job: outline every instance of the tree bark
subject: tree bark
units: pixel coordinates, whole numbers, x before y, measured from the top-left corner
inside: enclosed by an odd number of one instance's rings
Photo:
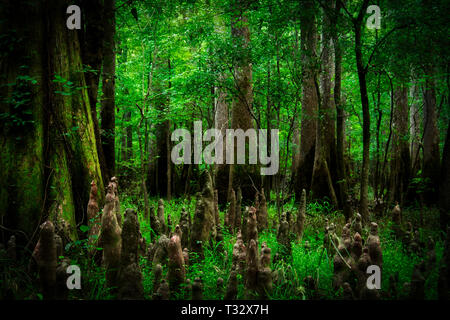
[[[147,180],[148,194],[161,197],[166,197],[169,191],[168,180],[168,174],[169,170],[168,166],[170,159],[170,152],[168,155],[170,136],[169,130],[170,126],[166,116],[169,106],[169,95],[163,92],[164,87],[169,87],[170,83],[161,79],[167,79],[168,75],[163,73],[168,73],[168,68],[163,67],[168,65],[168,60],[159,54],[157,53],[153,53],[158,55],[155,60],[155,72],[163,75],[160,77],[155,77],[153,82],[152,89],[154,98],[153,101],[153,105],[157,111],[159,120],[154,126],[156,141],[156,147],[150,150],[151,157],[150,158],[151,163],[149,167],[149,176]]]
[[[105,10],[103,52],[104,59],[103,60],[102,85],[103,95],[102,99],[101,120],[101,127],[103,150],[109,177],[115,176],[115,39],[115,0],[105,0]]]
[[[425,200],[429,203],[434,203],[438,200],[437,195],[436,188],[439,184],[440,178],[440,174],[439,170],[440,166],[439,137],[439,132],[437,126],[436,103],[435,82],[433,78],[433,73],[431,67],[427,71],[424,92],[424,121],[423,128],[424,126],[423,147],[423,166],[422,175],[426,180],[427,190],[425,193]]]
[[[335,68],[334,75],[335,73],[334,88],[334,100],[337,114],[336,121],[336,161],[338,185],[339,200],[343,209],[346,221],[350,218],[352,214],[349,202],[347,201],[348,193],[348,187],[347,176],[345,168],[344,150],[345,130],[345,113],[344,106],[341,99],[342,50],[337,31],[336,30],[338,24],[341,7],[341,1],[336,1],[336,6],[334,12],[332,24],[334,27],[331,32],[332,36],[334,50]]]
[[[314,163],[311,184],[312,196],[319,199],[326,197],[331,200],[332,203],[337,209],[338,205],[337,200],[331,177],[330,168],[331,163],[335,164],[335,127],[333,118],[334,116],[333,107],[331,101],[331,77],[330,73],[331,69],[330,57],[331,53],[330,46],[331,45],[329,32],[330,26],[330,21],[326,14],[323,14],[323,21],[322,42],[323,46],[321,55],[322,57],[322,68],[320,78],[322,92],[321,101],[319,104],[319,116],[317,121],[316,134],[316,141]]]
[[[216,88],[217,93],[217,97],[215,101],[215,128],[221,131],[222,137],[226,137],[226,129],[228,129],[228,106],[226,100],[227,94],[223,88]],[[229,169],[229,165],[225,164],[224,160],[224,164],[216,164],[215,181],[215,185],[218,191],[218,204],[226,204],[228,197],[228,191]],[[223,155],[225,159],[226,151],[226,139],[223,139]],[[222,81],[223,77],[219,80]]]
[[[37,239],[39,226],[45,219],[63,218],[71,227],[69,231],[72,240],[77,238],[77,224],[86,223],[86,214],[84,209],[89,200],[90,182],[95,179],[99,188],[99,204],[104,200],[102,176],[97,152],[91,107],[86,86],[85,74],[81,72],[82,68],[81,50],[77,32],[67,29],[64,12],[71,2],[51,0],[46,2],[28,2],[10,3],[0,6],[0,34],[9,34],[23,41],[10,44],[10,50],[0,61],[0,69],[3,76],[0,80],[0,112],[23,120],[23,122],[2,121],[0,125],[0,142],[3,154],[0,158],[0,207],[3,226],[16,233],[17,242],[28,248]],[[20,109],[15,108],[14,99],[19,94],[25,98]],[[28,20],[23,23],[23,16]],[[24,80],[18,76],[26,76]]]
[[[317,33],[315,23],[315,9],[313,1],[305,0],[302,6],[303,10],[300,18],[301,34],[302,59],[303,67],[302,88],[303,92],[302,99],[300,154],[297,177],[295,188],[296,199],[300,199],[302,190],[305,189],[309,193],[314,161],[316,139],[318,103],[318,97],[315,82],[317,71],[315,66],[317,57],[316,55],[317,37]]]
[[[234,75],[236,95],[233,99],[232,108],[232,116],[231,127],[234,129],[242,129],[244,132],[249,129],[254,129],[252,114],[253,106],[252,71],[252,66],[250,58],[250,34],[247,16],[245,12],[248,4],[246,0],[234,0],[233,15],[231,23],[231,31],[232,37],[237,49],[234,59]],[[244,202],[253,200],[255,192],[254,187],[260,189],[261,176],[259,174],[257,165],[248,164],[248,154],[246,153],[245,160],[245,164],[238,165],[234,164],[230,166],[230,182],[229,186],[236,190],[240,186]],[[237,155],[236,142],[234,155]],[[248,150],[248,141],[246,141],[246,150]]]
[[[85,71],[85,76],[89,100],[91,107],[92,118],[94,125],[94,131],[96,139],[96,145],[102,174],[103,184],[106,185],[109,181],[110,177],[108,173],[105,157],[103,150],[99,124],[96,105],[98,98],[98,89],[103,59],[103,32],[104,28],[103,21],[103,1],[97,0],[83,0],[82,5],[84,10],[82,10],[85,28],[80,31],[80,42],[82,50],[82,56],[83,64],[88,66],[89,70]],[[101,206],[104,204],[98,204]]]

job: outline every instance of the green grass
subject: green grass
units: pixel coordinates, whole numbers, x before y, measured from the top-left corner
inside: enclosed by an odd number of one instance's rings
[[[282,249],[277,241],[274,226],[278,218],[277,208],[271,202],[268,207],[269,221],[269,229],[259,234],[259,249],[264,241],[271,250],[272,257],[271,270],[279,270],[279,274],[284,274],[284,281],[274,282],[272,292],[269,298],[277,300],[310,299],[312,293],[305,289],[304,279],[310,275],[316,281],[321,297],[327,299],[339,299],[339,292],[335,292],[332,287],[333,271],[332,263],[334,252],[327,252],[323,245],[325,218],[337,225],[337,232],[340,237],[344,220],[342,214],[333,211],[327,202],[312,202],[307,205],[306,229],[301,243],[292,242],[292,256],[274,263],[273,258]],[[223,246],[228,255],[218,249],[218,242],[204,247],[204,260],[200,261],[191,255],[190,264],[186,269],[186,278],[192,281],[199,276],[203,283],[203,299],[223,299],[231,269],[232,250],[237,237],[223,230],[224,239]],[[406,298],[408,293],[403,291],[403,283],[410,281],[415,264],[424,259],[427,250],[411,253],[402,241],[396,239],[391,231],[389,219],[385,217],[378,220],[383,257],[382,282],[382,291],[389,289],[389,276],[399,273],[398,299]],[[105,270],[95,264],[94,259],[87,256],[88,242],[86,238],[66,245],[65,255],[70,258],[72,264],[77,264],[83,270],[82,279],[83,290],[72,290],[69,294],[69,299],[113,299],[114,295],[105,288]],[[426,299],[437,299],[437,279],[444,248],[442,233],[438,232],[438,214],[436,210],[427,210],[427,224],[419,229],[421,240],[426,243],[429,236],[435,240],[437,261],[433,269],[425,275]],[[26,263],[16,262],[17,268],[8,268],[11,262],[4,257],[0,261],[3,283],[14,281],[22,288],[26,288],[19,296],[23,299],[40,297],[38,280],[29,278],[25,269],[18,266]],[[165,215],[171,215],[173,229],[179,221],[182,207],[191,212],[192,222],[195,209],[195,196],[189,200],[183,199],[175,199],[165,202]],[[151,231],[149,222],[144,220],[141,200],[134,196],[121,195],[121,213],[128,207],[137,210],[143,235],[149,244]],[[145,298],[150,299],[153,292],[153,274],[145,256],[140,261],[143,276],[143,283]],[[412,208],[404,210],[404,220],[415,222],[419,221],[419,210]],[[238,281],[238,299],[245,299],[243,281],[241,277]],[[190,292],[182,290],[171,299],[190,299]],[[283,211],[297,212],[296,205],[291,201],[284,205]],[[219,276],[225,281],[221,293],[215,288]],[[152,197],[149,204],[157,208],[158,199]],[[362,235],[363,239],[367,239],[369,229],[365,228]],[[226,210],[220,210],[220,216],[222,222]],[[167,267],[163,265],[163,278],[167,273]],[[309,248],[305,248],[305,241],[309,241]],[[86,227],[82,226],[82,231],[87,232]]]
[[[344,222],[343,214],[333,211],[328,201],[307,203],[307,212],[306,229],[301,243],[292,242],[292,258],[288,261],[281,261],[271,265],[272,270],[283,270],[286,278],[285,283],[274,284],[270,299],[282,300],[295,299],[306,299],[310,297],[304,286],[304,278],[311,275],[316,281],[321,295],[327,299],[337,299],[339,292],[335,292],[332,288],[333,268],[332,263],[334,252],[328,252],[323,247],[325,217],[338,226],[337,231],[339,236]],[[228,254],[227,258],[217,248],[217,244],[211,247],[207,246],[204,249],[205,260],[187,266],[186,277],[192,281],[197,277],[201,277],[203,284],[203,294],[205,299],[221,299],[216,288],[217,277],[222,277],[225,282],[223,291],[225,291],[231,268],[232,250],[236,237],[224,231],[224,247]],[[382,292],[389,288],[389,276],[399,272],[399,298],[405,297],[407,293],[402,291],[404,283],[410,281],[414,266],[422,259],[416,254],[408,252],[403,243],[395,239],[386,218],[379,221],[380,229],[380,236],[383,253]],[[438,268],[443,252],[443,243],[436,231],[426,227],[419,230],[424,239],[431,235],[436,242],[437,263],[432,272],[427,276],[426,287],[426,299],[437,299],[437,288]],[[189,201],[181,199],[165,200],[165,215],[171,214],[173,228],[177,224],[183,205],[191,212],[192,220],[195,209],[195,197]],[[274,228],[259,234],[259,248],[264,241],[271,249],[272,259],[280,249]],[[142,262],[145,291],[149,299],[152,291],[153,279],[151,271],[143,258]],[[277,208],[270,203],[268,207],[269,220],[271,228],[278,217]],[[144,237],[149,240],[150,228],[148,222],[143,220],[141,215],[140,223]],[[284,205],[284,211],[290,211],[296,213],[297,207],[292,200]],[[125,198],[121,202],[123,208],[128,207],[137,207],[131,198]],[[417,210],[411,210],[405,214],[411,220],[417,219]],[[244,299],[242,278],[239,282],[238,299]],[[182,291],[175,299],[189,299],[191,295]],[[151,199],[149,203],[157,208],[157,199]],[[363,231],[363,238],[367,240],[368,228]],[[309,241],[309,249],[304,248],[305,241]],[[225,211],[220,211],[222,222]],[[163,275],[167,272],[163,266]],[[430,217],[430,224],[435,224]]]

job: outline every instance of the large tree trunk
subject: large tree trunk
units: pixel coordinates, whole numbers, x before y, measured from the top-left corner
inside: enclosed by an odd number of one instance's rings
[[[420,122],[419,105],[420,101],[419,88],[414,82],[410,90],[410,95],[413,100],[410,110],[410,139],[411,143],[410,146],[411,168],[412,166],[411,174],[412,178],[420,168],[419,157],[420,159],[419,147],[421,138],[420,135]]]
[[[348,187],[347,176],[345,168],[344,152],[345,130],[345,113],[344,106],[341,99],[341,89],[342,57],[342,51],[341,46],[336,28],[338,24],[338,17],[340,16],[341,2],[336,0],[336,5],[332,22],[333,28],[331,33],[333,42],[335,63],[334,64],[335,69],[334,72],[335,76],[334,85],[334,101],[337,113],[336,122],[336,168],[337,178],[339,182],[338,187],[339,200],[343,209],[346,222],[350,218],[352,214],[349,202],[347,201],[348,193]]]
[[[103,150],[109,177],[115,176],[115,39],[115,0],[105,0],[105,9],[103,54],[102,91],[103,89],[101,116],[101,127]]]
[[[300,160],[300,130],[299,125],[297,119],[294,119],[293,125],[292,140],[292,155],[291,176],[291,180],[293,183],[296,179],[296,175],[298,171]]]
[[[291,178],[291,185],[289,189],[292,190],[293,185],[297,180],[297,175],[299,167],[300,161],[300,129],[298,119],[297,116],[293,120],[292,145],[292,155]],[[293,48],[293,55],[294,72],[298,72],[298,62],[297,64],[299,49],[299,36],[298,31],[296,25],[297,21],[295,21],[295,40]],[[268,68],[268,101],[267,99],[268,111],[269,109],[269,101],[270,103],[269,95],[270,73],[270,68]],[[296,107],[293,114],[297,115],[297,109]],[[270,195],[270,189],[265,188],[268,192]],[[267,123],[270,123],[269,118]]]
[[[124,127],[122,131],[121,145],[120,160],[125,162],[129,161],[132,157],[132,136],[131,115],[131,111],[127,110],[123,112],[122,122]]]
[[[363,18],[368,6],[369,0],[364,0],[359,12],[357,19],[354,20],[355,42],[355,51],[358,77],[359,81],[360,93],[363,115],[363,157],[361,174],[360,193],[360,213],[365,223],[367,223],[369,218],[368,205],[369,166],[370,164],[370,121],[369,102],[368,98],[366,77],[367,73],[367,68],[364,66],[362,50],[362,36]]]
[[[166,173],[167,181],[167,187],[166,196],[168,200],[171,200],[172,194],[172,172],[171,149],[171,135],[170,131],[171,127],[171,122],[172,121],[168,120],[165,122],[166,126],[166,133],[167,131],[166,140],[166,153],[167,169]],[[171,62],[170,57],[167,61],[168,64],[169,78],[168,86],[169,92],[167,99],[167,105],[170,113],[170,95],[169,97],[171,86],[171,82],[170,78],[171,72]]]
[[[98,89],[103,58],[103,33],[104,27],[102,18],[103,16],[103,1],[97,0],[83,0],[82,5],[83,23],[85,27],[79,32],[82,51],[82,56],[83,64],[90,67],[85,73],[88,94],[91,107],[92,118],[94,125],[94,131],[96,139],[96,144],[102,175],[104,185],[108,185],[109,177],[102,145],[96,105],[98,97]]]
[[[149,194],[154,196],[165,197],[168,195],[169,187],[168,185],[169,181],[168,179],[170,155],[170,124],[166,117],[169,107],[169,98],[168,94],[163,92],[165,87],[169,87],[171,82],[162,80],[160,79],[168,79],[168,73],[169,69],[164,66],[169,67],[168,60],[161,55],[155,57],[155,73],[161,73],[161,76],[155,77],[154,76],[152,88],[154,98],[153,101],[153,105],[159,115],[158,117],[159,121],[155,124],[154,129],[156,140],[156,146],[150,150],[150,158],[149,175],[147,179],[147,186]],[[159,54],[155,52],[154,54]]]
[[[335,139],[334,108],[331,101],[331,52],[330,48],[331,44],[330,39],[330,22],[326,14],[323,14],[323,21],[322,42],[323,46],[321,55],[322,57],[322,68],[320,78],[322,93],[321,102],[319,105],[319,116],[317,121],[315,154],[311,185],[313,197],[322,199],[326,196],[336,207],[338,206],[337,199],[333,185],[330,170],[331,163],[335,164]]]
[[[0,71],[3,76],[0,81],[0,113],[7,114],[11,118],[0,123],[2,154],[0,161],[0,208],[2,225],[15,233],[19,243],[31,245],[37,238],[39,225],[47,218],[54,219],[58,216],[70,224],[70,235],[74,240],[77,236],[77,224],[87,222],[85,207],[89,200],[90,183],[93,179],[97,182],[99,193],[99,203],[104,202],[103,184],[96,146],[94,126],[84,73],[79,72],[82,68],[81,52],[77,32],[66,28],[66,9],[71,2],[51,0],[46,2],[32,2],[6,3],[0,6],[0,34],[11,34],[7,39],[21,39],[21,41],[8,44],[9,51],[5,52],[0,62]],[[20,109],[13,101],[20,95],[23,99]],[[17,123],[11,119],[21,119]],[[26,24],[22,21],[26,16]]]
[[[300,158],[298,167],[297,180],[295,187],[296,200],[300,200],[302,189],[309,191],[311,182],[315,151],[316,139],[316,132],[318,105],[318,98],[315,80],[317,72],[316,63],[316,58],[317,34],[315,22],[315,10],[313,1],[306,0],[302,6],[303,10],[300,18],[301,32],[301,43],[303,68],[302,87],[303,92],[302,99],[301,130],[300,153]]]
[[[231,127],[234,129],[242,129],[244,132],[249,129],[254,129],[252,114],[253,107],[252,72],[252,65],[250,59],[249,45],[250,41],[250,33],[248,23],[248,19],[245,12],[248,4],[246,0],[234,0],[233,15],[231,23],[231,32],[237,51],[234,62],[234,75],[236,95],[233,99],[232,110],[232,118]],[[249,201],[254,199],[255,191],[254,187],[260,189],[261,179],[257,165],[249,164],[249,158],[247,152],[245,158],[245,164],[234,164],[230,166],[230,177],[228,191],[231,187],[236,191],[240,185],[243,201]],[[234,156],[237,156],[236,140],[235,138]],[[248,149],[248,141],[246,141],[246,152]]]
[[[423,147],[423,168],[422,172],[427,184],[427,192],[425,192],[425,198],[428,203],[435,203],[437,200],[437,193],[434,187],[438,186],[440,179],[440,174],[439,170],[440,166],[439,135],[437,126],[436,103],[435,82],[432,77],[433,73],[430,67],[427,71],[427,77],[425,82],[424,95],[424,105],[423,109],[424,113],[424,121],[423,128],[424,126]]]
[[[126,129],[126,140],[127,138],[126,151],[127,155],[126,156],[126,160],[128,161],[133,158],[133,146],[132,148],[133,139],[131,119],[131,111],[127,111],[126,114],[126,120],[127,124]]]
[[[388,207],[393,201],[397,201],[403,204],[403,199],[408,190],[410,174],[410,155],[408,139],[408,125],[409,121],[408,104],[408,91],[406,85],[396,86],[394,93],[394,104],[393,127],[393,139],[391,165],[391,185],[389,195]]]

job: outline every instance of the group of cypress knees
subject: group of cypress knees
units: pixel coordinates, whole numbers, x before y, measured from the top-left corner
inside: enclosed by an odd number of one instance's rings
[[[269,228],[267,204],[263,189],[256,193],[254,206],[241,210],[242,192],[231,190],[229,205],[222,226],[218,207],[217,190],[213,191],[210,174],[206,170],[202,176],[203,191],[198,194],[193,221],[190,213],[183,207],[179,223],[173,228],[170,214],[165,217],[163,199],[159,200],[156,216],[154,208],[150,208],[149,216],[145,217],[153,230],[151,242],[147,245],[141,233],[136,210],[126,209],[122,219],[118,194],[118,181],[114,176],[108,184],[104,208],[99,212],[96,183],[92,181],[87,213],[89,224],[88,239],[92,249],[87,253],[106,269],[106,286],[114,292],[118,299],[144,299],[142,270],[139,263],[140,257],[146,257],[154,276],[152,300],[167,299],[178,297],[202,299],[203,284],[200,276],[192,280],[186,278],[186,268],[192,260],[204,258],[203,249],[205,245],[218,244],[218,250],[223,251],[224,259],[228,259],[227,251],[223,247],[223,228],[237,237],[231,256],[232,267],[227,283],[221,278],[217,278],[217,294],[227,300],[237,299],[239,281],[243,281],[245,299],[269,299],[274,286],[282,286],[289,282],[301,283],[295,274],[281,269],[271,271],[271,265],[282,259],[289,261],[292,242],[301,243],[306,222],[306,193],[303,189],[296,217],[289,212],[283,213],[273,226],[277,230],[278,252],[272,259],[270,249],[264,241],[259,252],[258,233]],[[390,276],[388,290],[369,289],[366,284],[369,274],[366,269],[371,265],[376,265],[382,270],[383,260],[377,222],[370,223],[370,230],[366,241],[361,237],[365,231],[360,213],[356,213],[342,228],[341,236],[337,236],[337,227],[326,219],[323,248],[329,254],[333,254],[334,273],[332,286],[336,290],[341,290],[341,298],[350,300],[361,299],[400,298],[398,273]],[[59,215],[54,222],[48,220],[41,225],[39,238],[30,260],[29,271],[38,273],[44,299],[67,299],[68,293],[66,282],[70,260],[66,257],[61,259],[70,226]],[[403,284],[403,292],[408,292],[406,299],[425,299],[425,280],[436,264],[436,252],[432,238],[426,245],[420,241],[418,230],[414,231],[410,223],[403,224],[401,210],[398,203],[392,211],[392,230],[397,238],[405,242],[412,252],[424,251],[425,259],[415,266],[410,282]],[[438,290],[439,298],[448,299],[450,255],[450,227],[447,231],[443,261],[439,271]],[[312,299],[318,299],[322,297],[316,280],[310,275],[303,279],[303,284]],[[12,261],[16,258],[15,237],[11,236],[6,250],[0,247],[0,255],[7,255]],[[303,244],[306,252],[310,249],[306,240]],[[163,268],[167,268],[167,276],[163,278]]]

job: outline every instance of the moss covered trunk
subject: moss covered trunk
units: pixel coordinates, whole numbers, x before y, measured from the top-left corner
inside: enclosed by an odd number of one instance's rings
[[[16,234],[23,243],[28,245],[37,240],[39,224],[47,218],[64,218],[71,226],[70,234],[72,238],[77,238],[76,223],[87,222],[85,209],[89,199],[90,182],[95,179],[99,188],[99,202],[103,203],[101,172],[97,154],[93,120],[81,61],[80,48],[76,30],[69,30],[66,26],[66,9],[71,4],[67,1],[54,1],[27,3],[5,5],[0,8],[1,33],[10,33],[0,45],[2,50],[0,88],[1,92],[0,113],[6,116],[6,121],[1,122],[0,144],[3,152],[0,158],[0,201],[1,225]],[[23,17],[27,17],[27,23],[23,23]]]

